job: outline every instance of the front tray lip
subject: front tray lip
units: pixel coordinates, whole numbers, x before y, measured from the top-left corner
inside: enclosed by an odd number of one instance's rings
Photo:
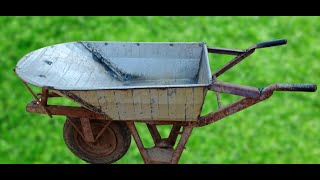
[[[177,88],[182,88],[203,87],[209,87],[211,86],[213,82],[211,74],[210,66],[209,61],[207,46],[205,42],[142,42],[144,41],[137,42],[115,41],[70,41],[72,42],[59,43],[50,45],[31,51],[22,57],[17,63],[15,69],[14,67],[14,71],[20,79],[27,83],[31,84],[38,87],[50,89],[61,90],[115,90],[136,89],[156,89]],[[163,85],[141,86],[126,86],[114,87],[116,86],[105,87],[85,88],[63,87],[45,86],[34,81],[26,77],[24,77],[20,74],[19,73],[19,65],[25,57],[34,52],[41,49],[47,48],[52,46],[65,44],[72,43],[80,43],[78,42],[86,43],[84,42],[91,43],[136,43],[155,44],[159,43],[168,44],[198,44],[202,46],[206,51],[204,52],[206,57],[207,69],[209,79],[209,83],[195,84],[190,84],[168,85]]]

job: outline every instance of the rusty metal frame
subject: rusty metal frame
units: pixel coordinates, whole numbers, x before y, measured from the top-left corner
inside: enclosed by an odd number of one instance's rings
[[[92,130],[90,122],[90,119],[88,118],[80,118],[81,127],[82,127],[83,136],[85,141],[91,143],[95,142],[95,140]]]
[[[252,46],[245,50],[240,50],[228,49],[220,48],[208,47],[208,52],[211,53],[233,55],[237,56],[230,61],[221,68],[214,72],[212,76],[213,82],[208,90],[215,91],[218,104],[218,110],[208,114],[204,116],[200,116],[197,122],[192,124],[196,127],[200,127],[213,123],[226,117],[242,110],[267,99],[272,95],[274,91],[295,91],[312,92],[316,92],[317,86],[313,84],[276,84],[270,85],[265,88],[258,88],[217,81],[217,77],[224,73],[243,60],[255,52],[256,49],[269,47],[282,45],[287,44],[287,40],[283,39],[278,40],[269,41],[256,44]],[[243,98],[226,106],[221,107],[220,97],[219,93],[233,94],[234,95],[243,96]]]
[[[41,97],[44,96],[45,96],[45,100],[43,102],[41,98],[41,101],[37,96],[31,89],[26,82],[25,82],[21,79],[20,79],[23,83],[27,89],[32,95],[35,99],[38,104],[40,104],[41,107],[45,110],[46,114],[48,114],[49,117],[52,118],[52,114],[48,109],[46,106],[47,100],[47,95],[44,89],[43,92],[44,92],[42,96],[41,94]]]
[[[219,88],[221,89],[221,92],[232,94],[241,94],[245,97],[220,109],[205,116],[200,117],[195,126],[198,127],[204,126],[213,123],[226,117],[242,110],[267,99],[271,97],[274,91],[295,91],[310,92],[314,92],[317,90],[317,86],[313,84],[274,84],[269,86],[265,88],[256,88],[256,90],[252,87],[236,85],[232,85],[228,83],[229,84],[220,84]],[[257,98],[252,98],[252,96],[257,96],[255,95],[260,94]]]
[[[223,54],[232,55],[236,55],[236,57],[230,61],[221,68],[214,73],[213,72],[213,76],[216,78],[227,71],[252,54],[256,49],[270,47],[274,46],[278,46],[287,44],[287,40],[283,39],[279,39],[281,40],[276,40],[259,43],[254,45],[250,47],[245,50],[240,50],[221,48],[213,47],[209,47],[207,48],[209,53]]]
[[[193,128],[191,125],[187,126],[183,126],[183,130],[184,131],[180,132],[181,126],[173,125],[168,138],[161,138],[161,137],[155,125],[147,124],[149,130],[153,138],[155,146],[151,148],[145,148],[142,141],[140,137],[134,121],[127,121],[127,125],[136,143],[143,160],[145,164],[164,163],[177,164],[181,156],[187,142],[191,134]],[[156,158],[163,160],[161,161],[155,160],[152,154],[147,152],[153,151],[159,152]],[[175,149],[174,148],[177,138],[180,133],[181,137]],[[161,154],[160,152],[165,150],[168,153]]]
[[[198,121],[194,122],[161,121],[154,120],[140,121],[140,122],[146,123],[154,142],[155,146],[152,148],[145,148],[142,142],[134,123],[139,121],[127,121],[127,124],[132,135],[137,145],[141,155],[145,163],[178,163],[186,143],[194,127],[201,127],[218,121],[226,117],[242,110],[271,97],[274,91],[302,91],[313,92],[317,89],[316,85],[310,84],[277,84],[271,85],[265,88],[258,88],[215,81],[212,86],[207,89],[218,92],[243,96],[245,97],[233,103],[232,103],[204,116],[199,117]],[[88,125],[88,119],[95,119],[106,120],[106,117],[102,114],[97,113],[82,107],[59,106],[55,105],[47,105],[46,103],[48,98],[50,98],[50,93],[45,89],[43,89],[41,94],[42,104],[33,101],[27,105],[27,111],[32,112],[46,114],[42,106],[44,106],[54,115],[64,115],[70,118],[80,118],[81,125],[83,130],[83,134],[71,121],[71,123],[81,136],[88,142],[95,142],[99,137],[103,131],[103,129],[96,138],[93,137],[91,129]],[[159,131],[158,133],[157,125],[165,125],[168,124],[173,125],[170,134],[168,138],[161,138]],[[168,152],[158,156],[166,160],[165,162],[154,160],[151,152],[152,150],[156,152],[164,150]],[[175,150],[173,148],[177,140],[178,134],[182,134],[180,140]],[[183,127],[183,131],[180,132],[181,127]]]
[[[156,126],[157,125],[151,124],[147,124],[148,129],[151,135],[156,146],[161,142],[161,136]]]
[[[44,87],[42,89],[42,93],[35,94],[31,89],[26,82],[22,81],[23,83],[31,94],[32,94],[35,99],[35,101],[33,101],[27,105],[27,111],[29,112],[33,110],[39,111],[44,110],[46,111],[41,113],[49,114],[48,115],[52,118],[53,113],[49,110],[52,109],[54,113],[54,115],[59,114],[59,109],[61,112],[62,110],[61,115],[65,115],[68,117],[67,119],[76,131],[81,135],[84,140],[91,143],[96,142],[96,141],[102,134],[104,130],[108,127],[111,122],[110,120],[98,134],[96,138],[94,138],[90,123],[90,119],[92,119],[92,116],[90,116],[92,111],[87,110],[83,108],[60,106],[48,106],[47,102],[49,97],[62,97],[55,93],[49,93],[48,89]],[[82,129],[82,133],[78,128],[75,124],[74,124],[70,118],[71,117],[79,117]],[[106,119],[105,115],[101,115],[100,119]],[[37,95],[38,95],[42,96],[40,100]],[[72,114],[68,116],[67,114],[71,112]],[[58,112],[54,111],[58,109]],[[94,117],[97,113],[93,115]],[[75,116],[71,115],[75,114]],[[41,107],[40,109],[38,108]]]

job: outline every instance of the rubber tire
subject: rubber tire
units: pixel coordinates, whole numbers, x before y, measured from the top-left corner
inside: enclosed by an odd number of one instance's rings
[[[85,151],[75,142],[78,137],[82,139],[82,138],[74,128],[68,120],[67,119],[64,125],[63,134],[63,135],[65,143],[72,153],[76,155],[78,157],[88,163],[97,164],[110,164],[115,162],[120,159],[125,155],[129,148],[131,143],[131,135],[127,126],[124,122],[119,121],[115,122],[111,122],[108,128],[111,128],[115,135],[117,140],[117,144],[115,149],[112,153],[108,155],[103,157],[99,157],[93,156],[89,154]],[[101,123],[101,120],[92,120],[92,119],[89,121],[100,121]]]

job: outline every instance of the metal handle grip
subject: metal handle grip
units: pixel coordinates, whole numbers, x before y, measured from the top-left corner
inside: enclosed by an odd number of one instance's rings
[[[256,44],[256,48],[255,46],[256,49],[260,48],[264,48],[269,47],[282,45],[287,44],[287,40],[285,39],[279,39],[281,40],[276,40],[264,42]]]
[[[276,90],[277,91],[294,91],[311,92],[315,92],[317,90],[317,86],[314,84],[278,84]]]

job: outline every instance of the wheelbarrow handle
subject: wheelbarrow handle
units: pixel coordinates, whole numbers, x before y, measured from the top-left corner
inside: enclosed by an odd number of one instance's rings
[[[269,47],[282,45],[287,44],[287,40],[285,39],[278,39],[280,40],[275,40],[263,42],[256,44],[252,46],[245,50],[239,50],[222,48],[208,47],[208,52],[213,53],[221,54],[236,55],[236,57],[230,61],[221,68],[216,71],[217,72],[213,73],[213,76],[211,77],[216,78],[227,71],[231,68],[236,65],[243,60],[252,54],[256,49]]]
[[[314,84],[277,84],[275,90],[278,91],[293,91],[310,92],[315,92],[317,90],[317,86]]]
[[[293,91],[314,92],[317,90],[317,86],[314,84],[273,84],[268,86],[264,88],[257,88],[246,86],[237,85],[228,83],[220,82],[216,82],[210,89],[215,91],[225,93],[243,96],[245,97],[228,105],[222,107],[217,110],[210,113],[204,116],[199,117],[199,119],[196,123],[195,126],[199,127],[207,125],[218,121],[228,116],[247,108],[251,106],[267,99],[271,97],[274,91]],[[217,97],[218,100],[218,94]]]
[[[287,44],[287,40],[285,39],[278,39],[280,40],[275,40],[263,42],[259,43],[255,45],[255,49],[262,48],[277,46],[283,45]]]

